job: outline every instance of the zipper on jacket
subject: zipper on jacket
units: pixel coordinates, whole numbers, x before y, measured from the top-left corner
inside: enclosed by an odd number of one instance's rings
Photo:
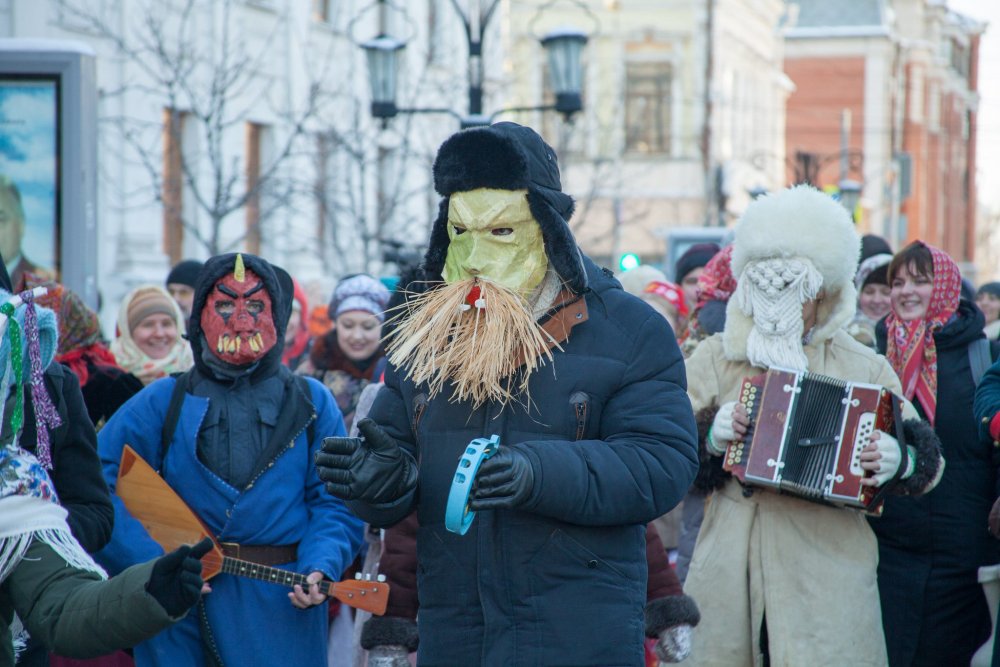
[[[579,441],[584,438],[586,428],[589,409],[589,397],[585,392],[577,391],[572,394],[569,399],[574,411],[576,422],[576,427],[575,440]]]
[[[307,430],[310,424],[318,418],[317,414],[314,409],[310,414],[310,418],[306,422],[300,430],[295,433],[289,441],[287,445],[277,452],[273,458],[253,477],[243,490],[245,492],[250,490],[261,476],[274,466],[277,461],[284,453],[293,448],[298,437]],[[307,449],[312,443],[306,442]]]
[[[413,405],[413,415],[411,427],[415,438],[421,421],[421,420],[428,403],[427,393],[422,392],[415,395],[412,401]]]

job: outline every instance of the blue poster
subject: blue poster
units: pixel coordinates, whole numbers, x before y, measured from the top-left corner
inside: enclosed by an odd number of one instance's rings
[[[58,138],[57,82],[53,79],[0,78],[0,255],[15,281],[22,272],[30,271],[44,277],[53,277],[57,268],[58,210],[58,183],[57,160]]]

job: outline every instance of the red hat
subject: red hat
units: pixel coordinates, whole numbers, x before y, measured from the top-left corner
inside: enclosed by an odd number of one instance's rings
[[[681,289],[674,283],[662,281],[652,281],[642,290],[646,293],[655,294],[668,302],[676,308],[678,313],[682,317],[687,317],[689,311]]]

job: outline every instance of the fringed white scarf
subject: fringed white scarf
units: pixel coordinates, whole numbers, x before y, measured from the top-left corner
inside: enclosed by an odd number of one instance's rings
[[[16,446],[0,447],[0,584],[4,581],[22,560],[32,542],[38,540],[48,545],[65,560],[67,565],[97,573],[104,579],[107,575],[74,538],[66,521],[67,511],[60,506],[47,472],[32,454]],[[10,627],[16,657],[24,649],[28,636],[19,618],[15,615]]]
[[[740,309],[754,321],[747,340],[747,360],[756,367],[765,368],[777,367],[803,371],[807,368],[807,358],[803,349],[804,325],[802,315],[803,304],[816,298],[822,286],[823,277],[811,262],[803,258],[773,258],[751,262],[744,268],[732,298]]]

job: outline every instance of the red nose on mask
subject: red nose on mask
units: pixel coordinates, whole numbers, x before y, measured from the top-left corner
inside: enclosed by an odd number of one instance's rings
[[[206,343],[213,354],[221,360],[231,365],[242,366],[255,362],[266,354],[276,343],[277,335],[273,317],[273,306],[271,298],[260,277],[250,269],[227,274],[217,281],[209,294],[201,314],[201,323]],[[242,273],[243,281],[238,279]]]

